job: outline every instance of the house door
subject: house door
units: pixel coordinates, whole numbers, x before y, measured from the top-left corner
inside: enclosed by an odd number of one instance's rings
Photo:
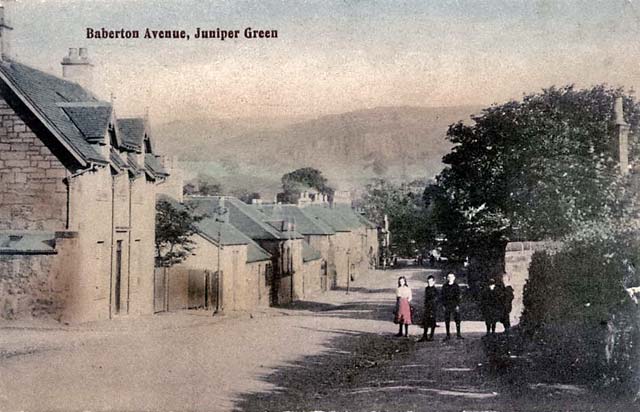
[[[115,276],[114,297],[114,308],[115,314],[119,314],[121,309],[121,301],[122,269],[122,240],[118,240],[116,246]]]

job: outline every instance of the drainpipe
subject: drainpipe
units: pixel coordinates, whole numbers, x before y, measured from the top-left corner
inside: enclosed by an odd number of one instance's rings
[[[112,319],[113,315],[112,311],[113,299],[113,261],[115,226],[115,177],[111,175],[111,193],[112,197],[111,202],[111,234],[110,251],[111,249],[110,258],[110,284],[109,291],[110,289],[109,298],[109,319]]]
[[[128,246],[127,269],[127,315],[130,311],[130,289],[131,281],[130,283],[131,269],[131,262],[132,240],[132,188],[134,181],[133,179],[129,179],[129,194],[128,227]]]

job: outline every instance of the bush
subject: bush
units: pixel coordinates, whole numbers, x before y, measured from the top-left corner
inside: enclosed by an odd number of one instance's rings
[[[634,270],[640,255],[636,242],[621,238],[571,242],[555,254],[540,252],[533,255],[524,295],[524,310],[521,324],[525,337],[546,353],[544,358],[556,360],[549,363],[564,373],[570,371],[577,376],[588,378],[598,377],[597,382],[605,384],[609,387],[631,390],[636,394],[640,392],[640,323],[639,308],[628,295],[624,288],[640,284],[638,277]]]

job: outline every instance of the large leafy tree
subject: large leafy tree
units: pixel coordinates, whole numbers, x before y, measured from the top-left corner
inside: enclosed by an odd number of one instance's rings
[[[304,167],[283,175],[281,179],[283,191],[283,201],[290,203],[295,203],[301,191],[310,188],[316,189],[317,191],[330,197],[334,194],[334,189],[328,184],[328,180],[323,176],[321,171],[310,167]]]
[[[632,134],[638,129],[640,111],[633,98],[622,90],[599,86],[582,90],[567,86],[560,88],[552,88],[524,97],[522,101],[513,101],[485,109],[480,115],[472,117],[474,124],[457,123],[450,126],[446,136],[455,146],[443,160],[447,166],[437,178],[439,191],[436,195],[435,214],[439,229],[445,234],[450,253],[499,257],[505,242],[512,240],[558,239],[571,232],[583,222],[597,220],[616,213],[620,196],[618,180],[613,107],[616,96],[623,96],[626,122],[630,124]],[[632,154],[637,153],[634,145]]]

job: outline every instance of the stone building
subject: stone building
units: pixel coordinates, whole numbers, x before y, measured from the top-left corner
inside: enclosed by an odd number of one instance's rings
[[[71,322],[99,320],[126,314],[153,313],[153,283],[156,185],[167,176],[154,150],[147,123],[144,119],[117,119],[111,103],[98,100],[86,87],[92,66],[85,49],[71,49],[62,62],[66,79],[40,71],[4,57],[0,64],[0,315],[9,318],[45,315]]]
[[[295,205],[266,204],[253,206],[259,210],[271,219],[287,220],[295,223],[295,228],[304,238],[304,251],[307,265],[316,260],[320,267],[311,267],[305,268],[305,275],[302,286],[302,295],[306,297],[318,292],[325,291],[331,286],[330,279],[334,279],[336,271],[334,250],[332,246],[336,231],[321,220],[305,212],[305,209]],[[307,203],[308,196],[302,195],[303,202]],[[317,259],[310,259],[316,255]]]
[[[203,308],[221,311],[250,311],[259,307],[269,306],[271,290],[271,255],[228,222],[226,216],[220,213],[219,203],[211,198],[195,198],[189,200],[195,214],[206,216],[196,224],[198,231],[193,237],[194,247],[192,252],[184,261],[169,268],[156,268],[156,311]],[[166,200],[179,209],[183,207],[179,202],[161,194],[158,200]]]

